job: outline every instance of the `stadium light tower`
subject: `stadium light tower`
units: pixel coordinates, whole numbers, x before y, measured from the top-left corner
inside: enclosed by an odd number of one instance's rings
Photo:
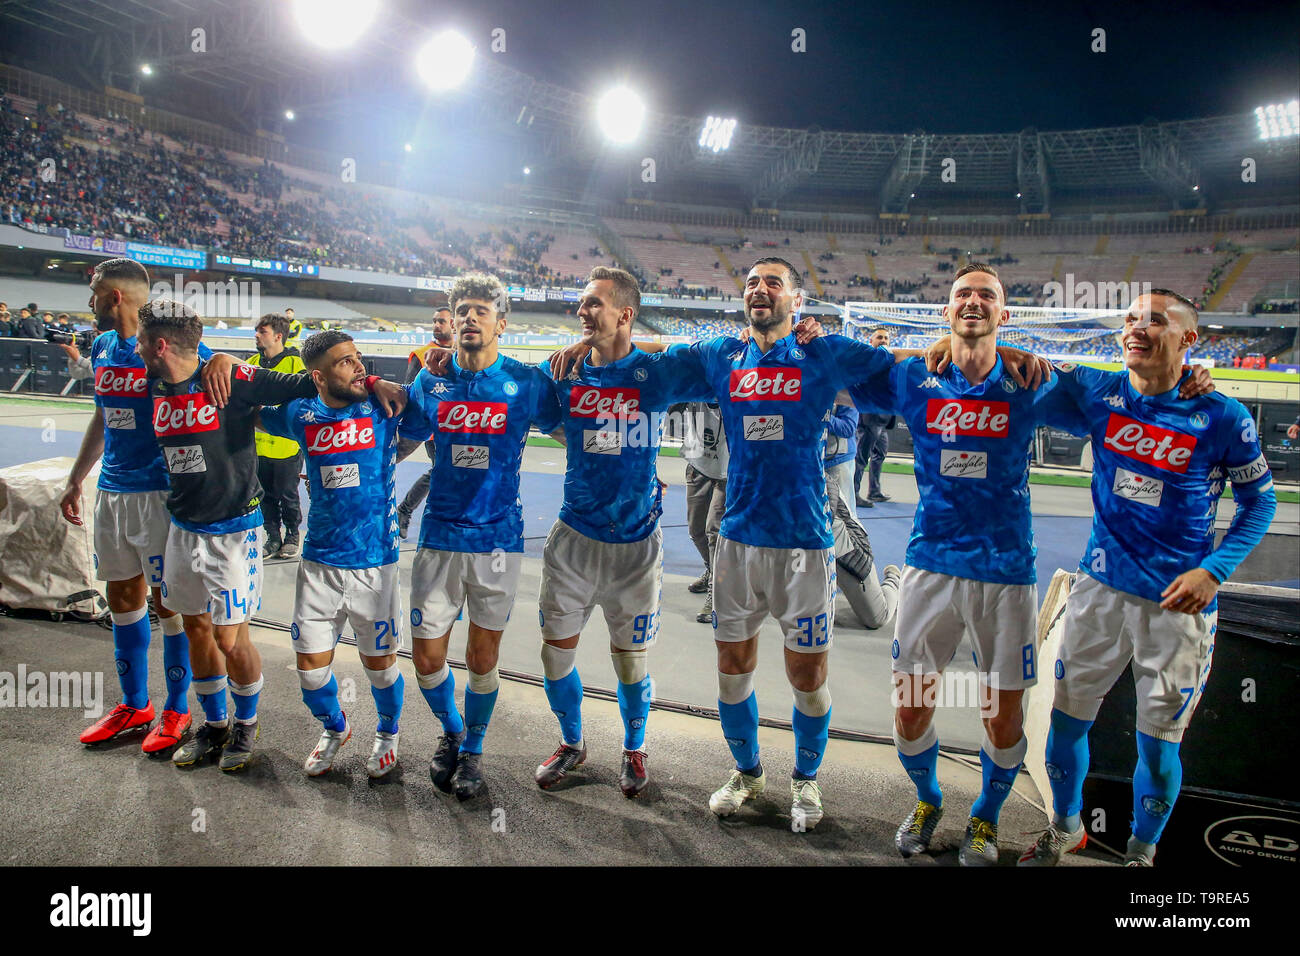
[[[1300,135],[1300,100],[1293,100],[1285,104],[1274,104],[1258,107],[1254,110],[1261,140],[1278,139]]]
[[[416,65],[418,74],[423,82],[431,89],[440,91],[452,89],[463,83],[472,69],[475,56],[475,48],[465,36],[449,28],[431,37],[418,52]]]
[[[293,13],[300,30],[312,44],[328,50],[336,50],[352,45],[366,33],[378,13],[379,0],[293,0]]]
[[[644,120],[646,109],[644,103],[638,95],[624,85],[607,91],[597,102],[597,122],[605,137],[616,144],[627,144],[632,142],[638,137]]]
[[[140,72],[145,76],[150,76],[153,74],[153,70],[150,64],[145,63],[140,66]]]
[[[737,124],[737,120],[733,118],[723,118],[710,115],[706,119],[699,138],[698,145],[703,149],[710,149],[714,154],[729,149]]]
[[[289,121],[293,121],[295,118],[295,114],[293,110],[289,109],[284,112],[284,118]]]

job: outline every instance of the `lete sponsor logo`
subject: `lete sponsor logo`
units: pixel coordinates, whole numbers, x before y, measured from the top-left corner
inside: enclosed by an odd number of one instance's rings
[[[734,401],[799,401],[801,396],[801,369],[777,367],[770,368],[735,369],[731,371],[729,385],[730,398]]]
[[[1117,468],[1112,490],[1118,496],[1143,504],[1158,507],[1161,501],[1164,484],[1163,480],[1135,473],[1122,468]]]
[[[640,390],[635,388],[607,388],[576,386],[570,390],[570,415],[576,417],[624,417],[637,413],[640,409]]]
[[[504,434],[506,430],[507,412],[508,405],[503,402],[483,402],[443,401],[438,403],[437,417],[439,430],[447,432],[469,432],[491,434]]]
[[[926,428],[929,433],[998,438],[1006,438],[1009,432],[1009,402],[990,402],[962,399],[932,399],[927,402],[927,417]]]
[[[751,441],[784,440],[784,425],[783,416],[777,415],[767,416],[743,416],[744,439]]]
[[[143,368],[102,366],[95,371],[95,392],[97,396],[126,398],[133,397],[144,397],[147,393],[147,371]]]
[[[153,423],[156,436],[160,438],[171,436],[192,434],[216,430],[219,426],[218,409],[209,402],[204,392],[155,398]]]
[[[308,454],[314,456],[357,451],[376,447],[372,417],[366,416],[359,418],[342,420],[337,422],[305,426],[305,435],[307,439]]]
[[[1126,457],[1143,462],[1166,471],[1185,473],[1196,445],[1196,437],[1140,422],[1113,412],[1108,419],[1104,441],[1105,446]]]
[[[988,454],[982,451],[960,450],[941,450],[940,474],[947,477],[964,478],[987,478],[988,466]]]
[[[456,445],[451,446],[453,467],[487,470],[489,466],[490,458],[489,448],[485,445]]]

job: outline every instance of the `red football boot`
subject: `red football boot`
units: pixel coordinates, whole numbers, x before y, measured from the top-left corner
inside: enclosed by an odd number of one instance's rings
[[[167,750],[178,745],[191,726],[192,716],[188,712],[183,714],[170,710],[164,709],[160,722],[149,732],[142,745],[142,749],[145,753],[152,754]]]
[[[151,700],[143,709],[133,708],[121,703],[99,720],[81,733],[79,739],[83,744],[92,745],[106,742],[128,730],[151,724],[155,716]]]

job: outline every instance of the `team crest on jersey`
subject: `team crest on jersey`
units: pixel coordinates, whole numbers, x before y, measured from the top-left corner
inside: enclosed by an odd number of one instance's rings
[[[206,464],[202,446],[186,446],[184,447],[167,447],[165,451],[169,471],[173,474],[192,474],[206,471]]]
[[[320,473],[323,488],[328,490],[351,487],[360,487],[360,467],[358,463],[345,463],[331,466],[322,466]]]
[[[104,407],[104,419],[105,427],[109,429],[132,429],[136,428],[135,417],[135,410],[131,408]]]
[[[515,396],[519,390],[518,384],[514,382],[506,382],[503,386],[503,391],[506,396]]]
[[[918,387],[922,388],[933,389],[942,388],[942,382],[936,377],[929,377],[921,382]]]
[[[637,381],[642,382],[646,381],[648,377],[648,371],[643,368],[637,368],[634,373],[634,377]]]
[[[1001,387],[1008,393],[1013,393],[1017,390],[1017,386],[1014,380],[1009,378],[1002,378]]]
[[[1203,430],[1210,426],[1210,417],[1205,411],[1199,411],[1192,414],[1188,417],[1188,422],[1189,426],[1198,430]]]
[[[796,347],[790,350],[790,356],[795,360],[801,360],[806,357],[806,353],[799,347]]]
[[[422,611],[418,608],[414,608],[411,610],[410,617],[412,627],[419,627],[422,623]]]

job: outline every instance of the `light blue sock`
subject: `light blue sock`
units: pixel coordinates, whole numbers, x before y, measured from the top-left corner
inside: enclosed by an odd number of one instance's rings
[[[908,755],[899,750],[899,759],[915,786],[918,798],[938,808],[942,806],[942,794],[937,777],[937,760],[939,745],[937,740],[925,750],[917,754]]]
[[[728,704],[719,700],[719,715],[725,739],[736,762],[737,769],[747,774],[760,768],[758,733],[758,713],[756,693],[752,692],[745,700],[738,704]]]
[[[634,683],[618,683],[617,692],[619,707],[625,729],[624,750],[635,751],[643,749],[645,740],[646,726],[653,690],[649,675]]]
[[[189,713],[188,694],[192,676],[189,654],[189,642],[187,636],[182,629],[172,634],[167,633],[172,620],[176,621],[176,628],[180,627],[180,616],[163,620],[164,667],[167,691],[165,709],[182,714]]]
[[[226,695],[227,687],[227,677],[223,673],[208,677],[197,677],[193,680],[192,685],[208,723],[223,724],[228,720]]]
[[[1141,842],[1154,845],[1160,838],[1181,788],[1182,772],[1178,743],[1157,739],[1139,731],[1137,735],[1138,759],[1133,776],[1134,800],[1133,835]]]
[[[551,709],[559,721],[564,743],[575,746],[583,741],[581,710],[583,698],[583,688],[576,666],[565,676],[556,680],[544,679],[544,688]],[[622,692],[620,688],[620,708]]]
[[[483,743],[499,692],[497,671],[495,667],[487,674],[479,675],[471,671],[468,675],[465,696],[465,716],[466,736],[460,747],[462,753],[482,753]]]
[[[432,675],[416,675],[421,693],[430,707],[432,712],[442,725],[445,733],[454,735],[464,732],[465,726],[455,703],[455,678],[448,666],[444,664],[442,671]]]
[[[1007,748],[996,748],[986,734],[979,752],[982,774],[982,787],[969,815],[993,824],[997,824],[1001,810],[1016,781],[1027,745],[1026,739],[1022,736],[1017,743]]]
[[[797,705],[793,711],[792,721],[795,744],[795,758],[794,779],[815,779],[826,749],[831,711],[820,717],[811,717],[801,712]]]
[[[258,702],[263,684],[263,679],[260,673],[255,681],[246,685],[230,682],[229,688],[235,704],[235,721],[241,723],[250,723],[256,720]]]
[[[116,668],[123,695],[123,704],[136,709],[143,709],[149,704],[148,683],[148,651],[151,633],[147,606],[134,611],[111,614]]]
[[[1053,822],[1072,833],[1081,826],[1082,791],[1089,764],[1089,750],[1087,736],[1093,722],[1074,718],[1053,707],[1051,712],[1050,725],[1046,751],[1046,767],[1053,796]]]
[[[342,731],[346,725],[346,718],[340,707],[338,696],[338,684],[335,676],[331,670],[327,683],[316,689],[301,688],[302,699],[315,718],[320,720],[325,729],[335,732]]]
[[[386,687],[380,687],[372,682],[372,696],[376,705],[378,716],[377,731],[393,734],[398,732],[404,697],[404,678],[399,670],[393,683]],[[367,671],[368,676],[373,673]],[[398,669],[393,665],[393,670]]]

